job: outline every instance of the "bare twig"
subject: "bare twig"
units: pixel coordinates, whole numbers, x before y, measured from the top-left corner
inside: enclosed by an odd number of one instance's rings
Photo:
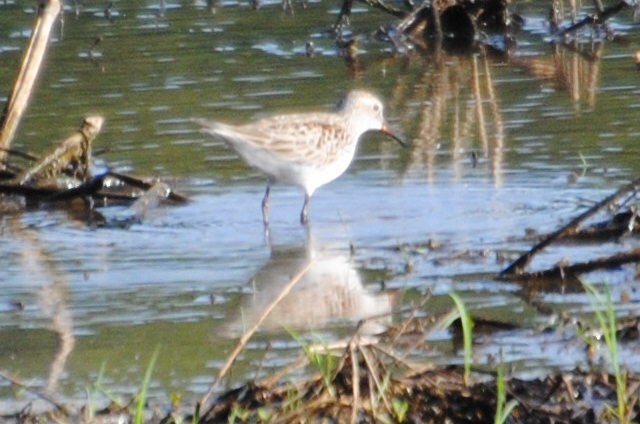
[[[406,13],[405,12],[387,4],[386,4],[384,0],[359,0],[364,3],[370,6],[378,9],[386,13],[396,17],[401,18],[405,17]],[[339,30],[342,25],[348,23],[353,5],[353,0],[343,0],[343,2],[335,26],[335,28]]]

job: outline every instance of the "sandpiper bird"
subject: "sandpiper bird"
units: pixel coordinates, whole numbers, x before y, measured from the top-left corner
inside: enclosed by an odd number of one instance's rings
[[[232,147],[247,164],[265,173],[269,177],[262,205],[263,221],[266,227],[269,222],[269,196],[271,184],[276,181],[294,184],[302,188],[306,194],[300,217],[301,224],[307,224],[308,218],[309,200],[317,188],[335,179],[345,172],[353,159],[359,139],[367,131],[379,131],[391,137],[404,146],[402,140],[391,132],[383,116],[383,106],[380,100],[372,94],[362,90],[350,91],[341,103],[338,111],[334,113],[328,112],[285,114],[268,117],[243,125],[236,126],[203,119],[193,119],[202,126],[202,132],[219,137]]]

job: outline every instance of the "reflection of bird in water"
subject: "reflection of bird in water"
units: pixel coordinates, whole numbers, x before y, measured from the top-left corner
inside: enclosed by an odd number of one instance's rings
[[[294,287],[277,305],[261,326],[261,330],[272,331],[283,329],[316,329],[347,321],[354,323],[369,317],[363,324],[360,331],[370,334],[380,333],[391,320],[392,296],[383,292],[375,292],[363,286],[359,273],[353,266],[348,253],[332,251],[315,252],[303,247],[273,248],[271,257],[267,262],[251,279],[253,293],[242,300],[239,316],[232,319],[223,332],[230,336],[236,336],[254,325],[268,307],[295,275],[312,261],[311,267]]]

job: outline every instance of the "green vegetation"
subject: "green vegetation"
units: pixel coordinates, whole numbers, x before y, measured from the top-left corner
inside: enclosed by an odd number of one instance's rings
[[[463,335],[464,357],[464,378],[465,384],[469,384],[472,354],[472,338],[473,322],[471,317],[468,313],[463,301],[457,294],[453,292],[449,294],[453,300],[458,310],[460,317]]]
[[[135,414],[133,418],[133,424],[142,424],[144,421],[144,412],[147,399],[147,393],[153,371],[155,367],[156,362],[159,355],[159,347],[156,347],[152,355],[148,365],[145,372],[144,378],[137,396]]]
[[[618,351],[617,328],[617,322],[613,303],[610,291],[607,287],[604,293],[600,292],[592,285],[583,281],[582,283],[589,296],[591,304],[594,309],[595,316],[602,331],[602,335],[608,350],[609,361],[615,379],[616,385],[617,407],[612,412],[621,424],[627,423],[631,422],[629,415],[629,410],[627,394],[627,374],[621,367],[619,363]]]
[[[392,401],[392,406],[397,422],[401,423],[405,422],[407,412],[409,408],[409,404],[406,399],[402,399],[394,398]]]
[[[494,424],[504,424],[514,408],[517,406],[518,402],[514,399],[512,399],[508,402],[506,402],[506,387],[504,375],[504,366],[500,364],[497,368],[496,383],[496,411],[494,419]]]
[[[238,422],[246,422],[251,415],[251,411],[241,407],[238,405],[234,405],[228,417],[227,423],[232,424]]]
[[[335,390],[332,383],[338,363],[337,359],[327,346],[321,341],[315,345],[311,345],[303,340],[301,336],[292,330],[288,330],[292,336],[301,346],[311,365],[321,374],[322,380],[326,389],[332,396],[335,395]],[[322,351],[316,347],[318,346],[323,346]]]

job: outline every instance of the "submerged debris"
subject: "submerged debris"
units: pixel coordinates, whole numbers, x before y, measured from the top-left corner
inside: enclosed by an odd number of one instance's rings
[[[177,202],[185,202],[187,198],[174,192],[165,183],[148,183],[133,177],[109,171],[94,176],[90,170],[92,142],[102,128],[103,118],[99,116],[92,116],[84,119],[80,129],[64,140],[53,151],[37,161],[34,165],[25,170],[15,167],[7,167],[0,181],[0,193],[24,198],[26,206],[32,207],[76,199],[84,200],[90,210],[94,204],[108,205],[123,202],[133,202],[137,200],[134,210],[135,216],[142,217],[150,207],[158,204],[160,200],[165,199]],[[23,158],[35,159],[30,155],[19,154]],[[17,153],[11,150],[12,156]]]
[[[517,44],[517,38],[525,23],[525,19],[513,11],[512,2],[505,0],[443,0],[419,2],[409,0],[403,1],[404,9],[399,9],[383,0],[360,0],[369,6],[381,10],[399,20],[390,24],[383,25],[377,32],[377,38],[392,43],[394,54],[405,55],[416,51],[437,52],[442,49],[455,52],[475,52],[488,48],[503,59],[524,62],[529,61],[513,53]],[[608,24],[608,20],[620,12],[633,7],[631,3],[622,1],[605,8],[599,0],[595,2],[597,12],[584,15],[583,19],[578,19],[578,6],[575,2],[568,4],[570,19],[565,17],[564,5],[560,0],[555,0],[551,3],[548,19],[549,35],[553,45],[562,45],[569,46],[576,41],[590,43],[616,38],[615,34]],[[342,39],[342,27],[349,22],[353,0],[344,0],[335,26],[338,39]],[[581,31],[584,27],[589,31]]]
[[[620,238],[637,231],[636,225],[637,213],[635,205],[630,206],[628,210],[622,211],[616,214],[609,220],[580,229],[582,224],[597,213],[611,207],[620,199],[630,194],[634,196],[640,188],[640,177],[626,184],[610,195],[600,201],[559,229],[543,238],[528,251],[520,256],[499,274],[499,278],[505,280],[531,281],[542,279],[576,279],[581,274],[598,269],[610,269],[624,264],[640,262],[640,248],[634,248],[627,252],[618,252],[606,257],[574,264],[570,264],[563,260],[553,267],[547,270],[531,272],[524,272],[534,256],[552,244],[561,241],[571,240],[608,241],[613,237]]]
[[[65,140],[52,152],[43,157],[38,163],[16,177],[17,184],[39,187],[47,186],[60,187],[60,181],[56,179],[63,174],[69,177],[72,181],[85,182],[89,176],[89,167],[91,160],[91,144],[101,130],[104,120],[101,116],[89,116],[84,119],[79,130]]]
[[[48,45],[52,27],[62,7],[60,0],[49,0],[40,2],[32,33],[5,108],[0,119],[0,194],[7,195],[0,198],[0,212],[14,212],[21,209],[21,205],[14,201],[14,197],[22,197],[27,207],[37,207],[43,204],[81,199],[90,218],[95,215],[93,207],[96,202],[135,201],[154,185],[129,176],[108,172],[93,176],[90,168],[92,160],[92,143],[102,129],[104,118],[100,116],[89,116],[84,119],[80,128],[57,146],[54,150],[40,159],[29,154],[13,150],[10,146],[19,123],[32,95],[36,77],[40,73],[43,61]],[[162,198],[183,202],[187,199],[183,196],[176,194],[168,187],[157,188],[135,207],[136,216],[142,216],[148,208]],[[37,161],[34,165],[24,169],[8,161],[11,156]],[[119,183],[113,184],[114,178]]]

